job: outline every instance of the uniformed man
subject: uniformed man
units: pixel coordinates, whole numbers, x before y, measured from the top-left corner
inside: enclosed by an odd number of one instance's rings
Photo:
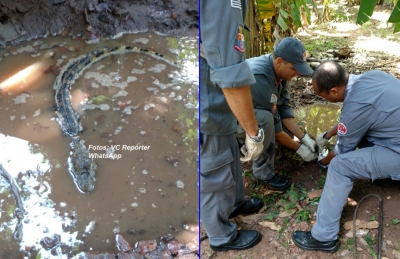
[[[311,231],[295,231],[292,238],[297,247],[307,250],[320,250],[326,252],[337,252],[339,243],[338,236],[340,224],[341,213],[353,186],[353,179],[368,179],[372,180],[390,178],[394,180],[400,180],[400,104],[400,80],[382,71],[369,71],[359,75],[348,74],[339,64],[332,61],[327,61],[319,66],[315,71],[312,77],[313,88],[317,94],[330,102],[343,102],[343,106],[337,127],[325,132],[317,137],[317,145],[322,148],[329,138],[337,133],[337,141],[334,149],[326,155],[319,156],[319,163],[323,166],[329,164],[326,181],[318,208],[316,222]]]
[[[256,82],[251,85],[251,92],[255,112],[258,123],[264,128],[264,149],[262,154],[253,161],[253,173],[256,179],[274,189],[283,191],[290,187],[290,181],[286,178],[275,175],[274,171],[275,149],[275,141],[283,146],[293,150],[303,158],[303,160],[309,162],[317,159],[317,155],[315,152],[315,141],[313,140],[299,128],[290,105],[290,93],[288,89],[288,83],[294,77],[300,75],[310,75],[313,71],[306,61],[306,50],[300,41],[292,37],[288,37],[281,40],[272,54],[264,55],[259,57],[251,58],[246,60],[255,77]],[[301,141],[295,141],[294,136]]]
[[[264,205],[260,199],[253,199],[245,200],[242,178],[242,168],[241,161],[250,161],[261,153],[263,140],[263,130],[257,123],[254,113],[249,85],[255,81],[248,65],[245,61],[245,45],[243,33],[245,28],[243,21],[246,10],[246,1],[235,0],[227,1],[201,0],[200,5],[200,38],[201,42],[200,75],[200,218],[209,238],[210,246],[213,250],[220,251],[233,249],[240,250],[249,248],[257,244],[261,238],[260,233],[254,230],[237,230],[237,226],[228,220],[239,214],[248,214],[256,212]],[[238,120],[246,132],[246,144],[242,151],[246,156],[241,158],[239,148],[234,134]]]

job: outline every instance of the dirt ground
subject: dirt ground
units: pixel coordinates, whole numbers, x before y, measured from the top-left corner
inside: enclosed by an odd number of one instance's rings
[[[15,0],[0,0],[0,47],[45,36],[64,35],[76,36],[94,40],[100,38],[108,38],[126,32],[155,31],[176,36],[198,36],[198,5],[196,0],[115,0],[39,0],[35,1]]]
[[[348,201],[343,210],[341,222],[339,251],[333,254],[329,254],[321,252],[301,250],[294,245],[291,239],[292,233],[297,230],[310,230],[315,220],[319,197],[328,171],[320,168],[315,162],[301,164],[297,161],[283,156],[276,164],[276,173],[290,178],[292,183],[292,189],[282,193],[274,192],[257,183],[251,176],[251,163],[243,164],[245,190],[247,197],[261,197],[266,204],[260,213],[245,217],[240,216],[232,220],[237,224],[239,229],[251,229],[258,230],[262,235],[262,241],[253,248],[243,251],[214,252],[210,249],[208,239],[201,240],[201,259],[273,259],[294,258],[299,259],[354,258],[353,250],[354,246],[353,239],[346,236],[349,231],[344,228],[346,221],[352,221],[356,207],[364,196],[370,194],[377,194],[383,200],[382,245],[381,258],[400,259],[400,208],[397,203],[400,196],[400,186],[399,182],[389,180],[375,181],[356,180]],[[316,46],[317,42],[321,43],[319,51],[323,52],[332,47],[332,42],[337,42],[336,47],[348,46],[355,51],[348,60],[339,60],[345,62],[347,71],[357,74],[372,69],[380,69],[400,78],[400,54],[391,52],[385,44],[396,44],[400,42],[399,37],[391,33],[391,28],[379,28],[379,24],[386,21],[391,9],[387,3],[375,9],[375,15],[369,24],[357,27],[351,17],[355,18],[357,7],[350,8],[342,7],[336,17],[341,17],[345,12],[350,13],[349,20],[336,19],[327,24],[316,26],[296,35],[307,46]],[[291,81],[292,102],[294,108],[325,101],[313,93],[309,77],[303,77]],[[363,238],[357,238],[357,250],[358,258],[377,258],[378,245],[378,228],[367,229]],[[368,197],[360,204],[357,214],[357,219],[370,222],[379,220],[379,200],[375,197]],[[205,238],[205,230],[201,227],[201,236]],[[383,35],[382,30],[388,30],[388,34]],[[342,26],[347,29],[341,31]],[[310,54],[316,54],[312,50]],[[377,39],[379,43],[373,42]]]

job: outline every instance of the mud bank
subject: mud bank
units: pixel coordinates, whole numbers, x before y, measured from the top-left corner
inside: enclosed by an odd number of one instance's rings
[[[112,37],[125,32],[135,32],[154,31],[175,36],[197,36],[198,30],[198,5],[196,0],[135,0],[131,1],[123,0],[108,1],[96,0],[42,0],[36,1],[12,0],[0,0],[0,47],[16,44],[22,41],[53,35],[70,35],[94,40]]]

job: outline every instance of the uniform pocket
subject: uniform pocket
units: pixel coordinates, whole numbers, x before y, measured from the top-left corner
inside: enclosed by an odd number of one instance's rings
[[[232,176],[231,165],[233,161],[233,156],[230,147],[218,153],[205,157],[200,157],[200,192],[213,192],[223,190],[236,185]]]
[[[207,62],[213,70],[214,69],[222,67],[222,61],[220,52],[218,47],[212,46],[207,46],[203,45],[205,52],[206,50]]]

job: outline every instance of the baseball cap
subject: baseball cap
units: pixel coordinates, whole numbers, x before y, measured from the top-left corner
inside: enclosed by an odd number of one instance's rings
[[[313,73],[313,71],[307,63],[306,60],[306,50],[302,43],[298,39],[291,37],[287,37],[282,39],[276,47],[274,51],[278,57],[280,57],[284,60],[292,64],[297,71],[302,75],[309,75]]]

